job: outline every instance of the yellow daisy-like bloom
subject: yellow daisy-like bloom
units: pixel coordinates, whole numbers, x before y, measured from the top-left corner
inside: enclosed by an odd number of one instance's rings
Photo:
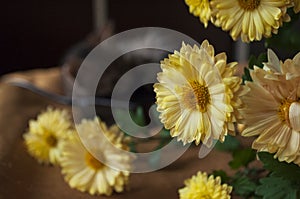
[[[197,175],[192,176],[190,179],[185,180],[184,184],[187,185],[183,188],[179,190],[180,199],[208,199],[206,198],[215,199],[229,199],[231,198],[230,194],[232,190],[232,187],[227,185],[228,184],[221,184],[221,179],[218,175],[215,179],[213,175],[209,176],[209,178],[205,172],[198,172]]]
[[[245,107],[240,110],[243,116],[246,127],[242,134],[244,136],[259,136],[253,143],[252,147],[259,151],[266,151],[270,153],[275,153],[274,159],[278,157],[279,161],[294,162],[300,166],[300,58],[300,54],[296,55],[293,60],[287,60],[283,63],[279,61],[273,52],[269,51],[268,56],[269,62],[265,64],[264,69],[256,68],[251,72],[251,76],[254,82],[247,82],[246,85],[250,91],[242,97]]]
[[[201,44],[200,48],[196,46],[192,47],[188,45],[183,44],[179,52],[176,51],[161,63],[162,72],[158,74],[158,82],[153,86],[156,93],[157,105],[157,110],[161,113],[160,118],[166,129],[170,129],[171,136],[177,136],[178,140],[182,140],[184,144],[194,141],[198,144],[202,141],[206,146],[211,146],[213,139],[218,139],[224,141],[226,134],[230,131],[234,131],[232,122],[235,121],[234,109],[240,105],[240,101],[235,97],[239,91],[241,81],[239,77],[232,76],[237,65],[236,63],[226,64],[226,55],[223,53],[214,56],[214,48],[206,40]]]
[[[37,120],[29,120],[29,128],[28,132],[23,135],[29,153],[41,163],[46,163],[46,164],[50,163],[55,164],[59,163],[61,156],[61,150],[63,142],[68,138],[71,125],[70,118],[66,110],[53,109],[49,107],[46,111],[37,116]]]
[[[70,141],[65,143],[63,147],[63,156],[61,162],[62,172],[65,177],[65,179],[71,187],[81,191],[90,193],[91,195],[100,194],[111,195],[113,191],[120,192],[124,191],[124,187],[128,183],[129,173],[131,166],[132,158],[129,156],[119,154],[114,150],[110,144],[119,149],[129,150],[123,133],[115,126],[113,126],[108,129],[105,124],[96,118],[93,120],[84,120],[76,127],[84,144],[89,146],[89,151],[84,146],[76,133]],[[113,165],[118,165],[118,168],[125,169],[122,171],[111,168],[106,164]],[[104,132],[105,137],[101,136],[101,132]]]
[[[193,14],[194,16],[199,17],[200,20],[204,25],[206,28],[208,25],[208,23],[211,18],[211,10],[209,0],[185,0],[185,2],[189,7],[189,12]]]
[[[258,41],[262,39],[262,37],[270,37],[272,33],[277,34],[279,27],[283,24],[281,23],[290,21],[290,17],[287,13],[287,8],[291,6],[292,4],[290,0],[225,0],[212,0],[211,3],[212,11],[215,16],[216,20],[214,22],[217,26],[221,26],[224,31],[230,31],[231,37],[235,40],[240,37],[244,42],[248,42],[256,40]]]

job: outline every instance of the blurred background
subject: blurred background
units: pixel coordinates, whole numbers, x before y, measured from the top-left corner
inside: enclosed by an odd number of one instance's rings
[[[18,1],[13,0],[11,1],[3,1],[1,7],[1,15],[0,56],[1,60],[0,65],[0,74],[21,70],[25,70],[35,68],[48,68],[62,65],[67,54],[73,51],[76,46],[84,41],[97,37],[105,37],[126,30],[139,27],[152,26],[168,28],[176,30],[188,35],[197,41],[202,43],[202,40],[207,39],[213,44],[217,52],[226,51],[230,61],[234,59],[234,51],[236,44],[231,39],[228,34],[215,27],[211,23],[206,30],[198,19],[189,13],[188,9],[183,0],[154,0],[150,1],[130,0],[123,1],[117,0],[78,0],[40,1],[36,0]],[[103,36],[104,29],[109,22],[111,30],[108,30],[108,34]]]

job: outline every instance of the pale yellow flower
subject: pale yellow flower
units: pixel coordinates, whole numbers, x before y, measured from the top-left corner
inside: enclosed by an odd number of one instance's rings
[[[294,0],[294,5],[293,9],[295,13],[299,13],[300,9],[300,0]]]
[[[62,172],[65,177],[65,179],[71,187],[83,192],[87,192],[92,195],[98,194],[111,195],[113,191],[120,192],[124,191],[129,179],[129,171],[131,167],[132,158],[129,156],[121,155],[111,147],[128,150],[128,147],[125,141],[124,136],[116,126],[113,126],[108,129],[105,124],[96,118],[93,120],[84,120],[78,125],[76,127],[80,135],[80,139],[76,133],[70,141],[65,143],[63,147],[63,156],[61,162]],[[109,167],[112,165],[118,165],[118,168],[124,168],[123,171]],[[89,147],[89,151],[85,146]]]
[[[256,40],[258,41],[262,39],[262,37],[270,37],[272,33],[277,34],[279,27],[283,25],[281,23],[290,21],[290,17],[287,13],[287,8],[292,5],[291,1],[287,0],[222,0],[212,0],[211,3],[212,12],[216,19],[214,22],[217,26],[221,26],[224,31],[230,31],[230,35],[236,41],[240,36],[243,42],[248,42]]]
[[[300,69],[300,63],[299,54],[292,60],[288,60],[283,63],[276,59],[275,54],[269,51],[269,60],[262,69],[255,67],[251,74],[253,82],[247,82],[246,85],[250,91],[242,97],[245,107],[240,110],[244,118],[245,129],[242,133],[243,136],[258,136],[256,140],[253,143],[252,147],[259,151],[266,151],[270,153],[275,153],[274,159],[278,157],[279,161],[293,162],[300,165]]]
[[[268,49],[268,62],[264,64],[264,70],[269,71],[271,71],[271,73],[268,73],[266,77],[269,78],[276,78],[277,75],[282,76],[280,75],[285,75],[285,78],[288,80],[300,76],[300,53],[296,54],[293,59],[286,59],[284,62],[280,61],[276,55],[272,50]]]
[[[41,163],[46,163],[46,164],[50,163],[55,164],[59,163],[61,156],[61,150],[63,142],[68,138],[71,125],[70,118],[66,110],[62,110],[50,108],[49,107],[46,111],[37,116],[37,120],[29,120],[29,127],[28,132],[23,135],[29,153]]]
[[[209,20],[210,22],[211,16],[211,12],[209,0],[185,0],[185,2],[189,7],[189,12],[193,14],[194,16],[199,17],[200,20],[204,25],[206,28],[208,25]]]
[[[185,183],[185,187],[179,190],[180,199],[204,199],[208,198],[213,199],[229,199],[231,198],[230,194],[232,190],[232,187],[227,185],[228,184],[221,184],[221,179],[218,175],[215,179],[213,175],[209,176],[209,178],[205,172],[198,172],[197,175],[192,176],[190,179],[185,180],[184,185]]]
[[[177,136],[178,140],[182,140],[184,144],[195,141],[197,145],[201,141],[208,146],[211,146],[213,139],[218,139],[224,142],[225,136],[228,132],[234,130],[232,123],[235,118],[233,113],[236,106],[239,106],[239,101],[235,100],[234,96],[239,90],[240,78],[232,76],[237,65],[234,63],[227,64],[226,55],[223,53],[214,56],[214,48],[205,40],[200,47],[195,46],[193,47],[183,44],[179,52],[176,51],[161,63],[162,72],[158,74],[158,82],[153,86],[156,93],[157,105],[157,110],[161,113],[160,118],[166,129],[170,129],[171,136]]]

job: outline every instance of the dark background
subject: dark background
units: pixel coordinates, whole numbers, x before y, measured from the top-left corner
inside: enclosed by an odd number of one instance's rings
[[[91,1],[72,1],[68,0],[56,1],[47,1],[30,0],[28,1],[8,1],[2,2],[1,8],[1,12],[4,16],[2,18],[0,44],[1,53],[0,72],[5,73],[17,70],[21,70],[40,67],[50,67],[57,66],[64,52],[73,44],[84,37],[92,28],[93,23],[92,18],[92,5]]]
[[[71,46],[84,39],[87,34],[94,30],[93,13],[93,2],[90,0],[69,0],[51,1],[39,0],[13,1],[3,1],[1,4],[0,16],[1,20],[0,45],[0,74],[21,70],[59,66],[64,54]],[[108,17],[114,21],[116,28],[116,32],[122,31],[137,27],[154,26],[169,28],[179,31],[188,35],[200,42],[207,38],[214,46],[217,52],[227,51],[228,58],[232,60],[233,44],[228,34],[210,24],[206,30],[197,18],[188,13],[188,9],[183,0],[154,0],[150,1],[132,0],[120,1],[122,0],[108,0]]]

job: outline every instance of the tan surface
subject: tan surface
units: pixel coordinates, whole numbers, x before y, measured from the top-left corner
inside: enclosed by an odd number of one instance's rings
[[[32,199],[63,198],[69,198],[76,199],[83,198],[87,199],[92,198],[107,198],[102,196],[93,196],[71,189],[64,181],[59,167],[39,165],[33,158],[29,156],[23,144],[22,135],[27,127],[27,123],[30,118],[35,118],[38,113],[49,105],[60,106],[44,98],[23,89],[8,85],[4,83],[0,83],[0,180],[0,199],[19,199],[28,198]],[[177,189],[183,186],[183,181],[188,178],[199,170],[209,172],[215,169],[224,169],[229,171],[227,163],[231,158],[229,154],[216,151],[211,152],[205,159],[197,159],[199,147],[192,147],[183,156],[168,167],[155,172],[140,174],[132,174],[130,180],[130,189],[124,193],[120,194],[113,194],[110,198],[128,199],[137,198],[178,198]],[[60,85],[60,71],[57,67],[52,69],[32,71],[16,75],[29,79],[42,87],[58,92],[61,90]]]

